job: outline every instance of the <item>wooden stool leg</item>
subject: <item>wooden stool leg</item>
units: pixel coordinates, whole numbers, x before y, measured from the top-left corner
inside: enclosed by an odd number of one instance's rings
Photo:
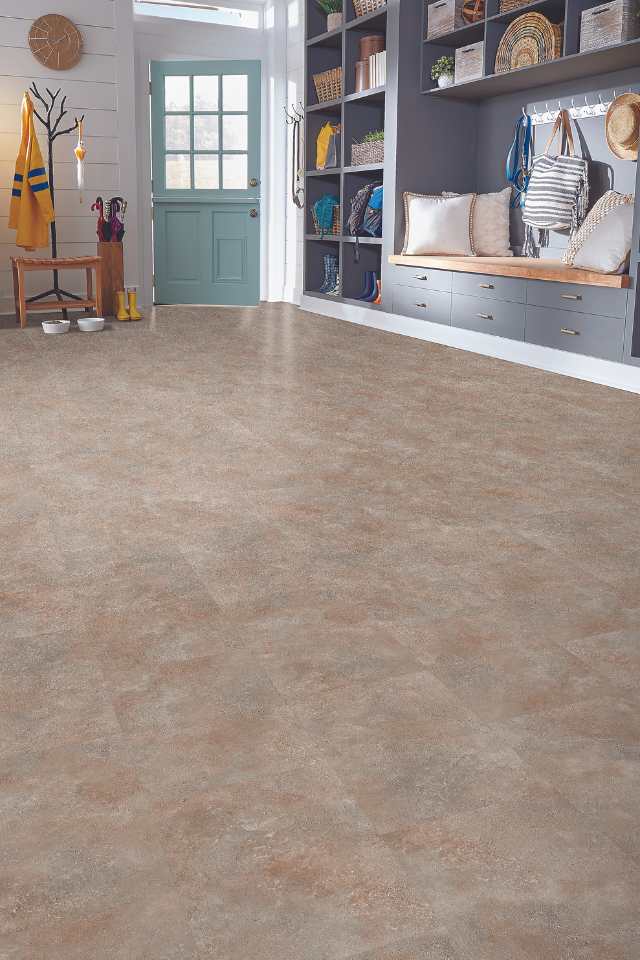
[[[27,311],[25,287],[25,276],[23,268],[21,264],[18,264],[17,269],[18,299],[18,315],[21,329],[27,327]]]
[[[102,291],[102,265],[100,260],[98,260],[95,266],[96,278],[96,287],[95,300],[96,316],[103,316]]]
[[[16,322],[19,323],[20,321],[19,293],[18,274],[18,269],[15,260],[12,260],[13,287],[14,297],[14,306]]]
[[[90,267],[86,269],[86,299],[90,301],[94,299],[93,296],[93,277],[92,270]],[[92,313],[91,307],[87,307],[84,312],[88,314]]]

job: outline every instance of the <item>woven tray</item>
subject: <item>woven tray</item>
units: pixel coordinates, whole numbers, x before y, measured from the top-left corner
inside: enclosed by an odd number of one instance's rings
[[[562,25],[554,25],[545,17],[538,13],[527,13],[515,19],[507,28],[498,46],[495,64],[495,74],[504,73],[556,59],[562,55]]]
[[[374,12],[381,7],[386,6],[386,0],[353,0],[353,6],[356,18],[358,18]]]
[[[341,66],[313,75],[313,79],[317,95],[318,101],[322,103],[338,99],[342,97],[342,68]]]
[[[361,143],[353,143],[351,150],[351,164],[355,166],[367,164],[384,163],[384,140],[377,141],[373,141]]]
[[[333,210],[333,221],[331,230],[322,231],[318,223],[314,208],[311,206],[312,219],[315,233],[319,236],[336,235],[341,235],[341,226],[340,207],[338,203]]]

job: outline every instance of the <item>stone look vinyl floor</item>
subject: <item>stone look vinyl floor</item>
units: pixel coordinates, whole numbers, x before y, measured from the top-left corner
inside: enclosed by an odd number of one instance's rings
[[[0,958],[9,960],[636,960],[640,954],[640,710],[640,397],[308,314],[277,303],[249,311],[159,307],[149,320],[96,334],[46,338],[37,327],[1,330],[1,757]]]

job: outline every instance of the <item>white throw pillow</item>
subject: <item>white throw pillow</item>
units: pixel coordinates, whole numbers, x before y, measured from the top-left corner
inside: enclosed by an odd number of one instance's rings
[[[511,186],[500,191],[486,194],[478,194],[473,217],[473,245],[476,256],[497,257],[512,257],[513,253],[510,247],[510,216]],[[457,194],[446,192],[442,196],[449,197],[459,196]]]
[[[472,239],[473,218],[476,195],[470,194],[449,198],[409,193],[405,192],[404,199],[406,228],[403,254],[412,255],[434,255],[473,256],[475,252]]]
[[[589,234],[582,245],[574,256],[573,267],[605,273],[621,273],[626,267],[631,248],[634,212],[634,207],[630,204],[621,204],[611,209]]]

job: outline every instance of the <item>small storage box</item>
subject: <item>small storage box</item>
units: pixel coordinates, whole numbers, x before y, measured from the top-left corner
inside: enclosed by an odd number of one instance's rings
[[[455,50],[455,84],[480,79],[483,75],[484,46],[484,41],[479,41],[475,43]]]
[[[429,3],[427,9],[427,38],[429,39],[446,34],[464,25],[464,20],[462,15],[464,0],[436,0],[436,2]]]
[[[636,38],[639,34],[638,13],[638,5],[637,0],[612,0],[612,2],[603,4],[583,11],[581,17],[580,42],[580,52],[616,44]]]

